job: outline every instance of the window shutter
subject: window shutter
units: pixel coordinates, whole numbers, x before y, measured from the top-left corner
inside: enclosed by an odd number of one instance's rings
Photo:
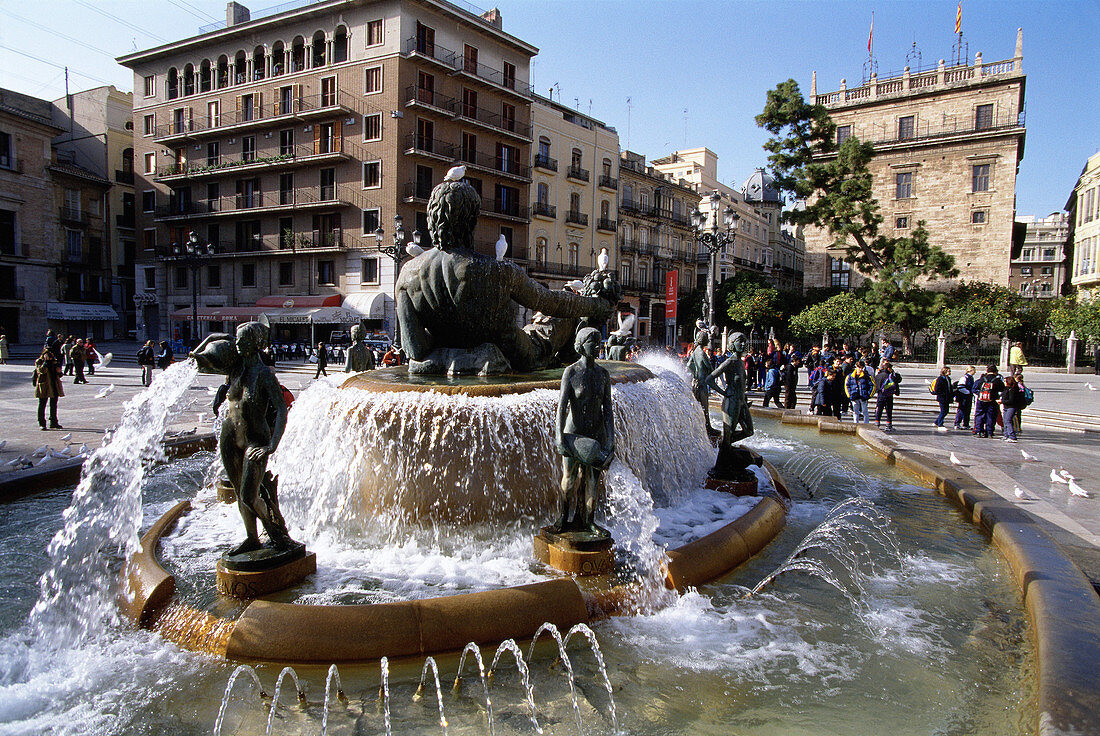
[[[242,100],[242,95],[235,96],[235,110],[236,114],[234,122],[241,122]]]
[[[263,92],[256,92],[256,99],[257,117],[264,118],[263,107]]]
[[[333,146],[332,150],[335,152],[342,152],[342,120],[336,120],[333,124]]]
[[[294,84],[293,95],[292,108],[294,112],[299,112],[301,108],[302,88],[301,84]]]
[[[321,129],[319,125],[315,124],[313,127],[314,140],[313,143],[313,152],[315,155],[320,153],[321,145]]]

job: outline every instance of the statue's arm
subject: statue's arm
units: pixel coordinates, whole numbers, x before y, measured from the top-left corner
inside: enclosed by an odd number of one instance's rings
[[[609,316],[613,305],[601,298],[583,296],[564,291],[553,291],[539,284],[516,267],[512,281],[511,296],[516,302],[529,309],[554,317],[575,318],[590,316],[599,318]]]
[[[605,375],[603,385],[602,408],[604,427],[604,435],[607,439],[603,448],[609,455],[614,452],[615,446],[614,419],[614,411],[612,399],[611,381],[609,375]]]
[[[268,456],[275,451],[285,430],[287,418],[287,409],[281,386],[273,373],[264,372],[261,379],[266,397],[274,406],[276,411],[275,420],[268,445],[265,449]]]
[[[727,391],[722,389],[717,382],[718,378],[721,377],[729,365],[730,361],[736,358],[729,358],[712,371],[706,380],[713,390],[720,395],[725,396],[731,395]]]
[[[193,357],[196,354],[200,353],[211,343],[216,341],[227,340],[232,341],[234,340],[234,336],[227,333],[211,333],[201,341],[199,345],[188,354]]]
[[[558,452],[563,455],[567,454],[564,442],[564,429],[567,417],[569,394],[571,390],[569,383],[573,369],[571,365],[565,369],[562,378],[561,387],[559,394],[555,426],[555,442]]]

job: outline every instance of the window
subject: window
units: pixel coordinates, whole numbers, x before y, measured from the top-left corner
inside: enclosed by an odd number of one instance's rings
[[[144,85],[144,97],[148,98],[155,96],[156,90],[155,75],[149,75],[144,77],[143,81]]]
[[[367,22],[366,45],[369,46],[381,45],[384,41],[383,36],[383,19],[377,19]]]
[[[153,251],[156,247],[156,228],[148,228],[143,231],[143,249],[147,251]]]
[[[422,199],[428,199],[433,185],[433,170],[430,166],[417,165],[416,170],[415,197]],[[422,234],[427,230],[421,229]]]
[[[472,163],[476,163],[477,143],[477,136],[474,134],[462,132],[461,160]]]
[[[477,115],[478,96],[476,91],[464,87],[462,99],[462,116],[470,118],[476,119]]]
[[[212,75],[211,66],[209,60],[203,60],[200,66],[199,83],[199,90],[204,93],[211,91],[212,85]]]
[[[850,265],[844,260],[828,257],[830,273],[830,286],[837,288],[848,289],[850,285]]]
[[[434,44],[435,36],[434,29],[423,24],[417,20],[416,29],[416,52],[430,56],[434,56],[435,49]]]
[[[185,289],[188,285],[188,273],[186,267],[176,267],[174,270],[174,284],[177,289]]]
[[[570,204],[569,208],[571,213],[579,213],[580,209],[580,195],[575,192],[570,194],[570,198],[569,200]]]
[[[242,136],[242,152],[241,161],[254,161],[256,157],[256,143],[255,136]]]
[[[323,260],[317,262],[317,283],[321,285],[335,285],[335,262],[331,260]]]
[[[280,193],[280,204],[294,204],[294,191],[293,172],[280,173],[279,183]]]
[[[549,186],[544,182],[539,182],[537,186],[537,196],[536,200],[538,204],[546,205],[549,201]]]
[[[1042,252],[1042,256],[1043,260],[1054,260],[1056,256],[1055,255],[1055,249],[1051,248],[1044,248]]]
[[[279,88],[279,114],[289,114],[293,112],[294,106],[294,87],[290,85]]]
[[[14,211],[8,210],[0,210],[0,253],[11,255],[16,255],[16,215]]]
[[[336,104],[337,100],[336,87],[337,78],[334,76],[321,79],[321,84],[320,103],[322,107],[330,107]]]
[[[379,188],[381,185],[381,161],[363,162],[363,188]]]
[[[207,144],[207,166],[216,166],[220,164],[220,147],[219,142],[214,141]]]
[[[365,94],[374,94],[382,92],[382,66],[368,67],[364,72],[365,78],[365,86],[364,90]]]
[[[238,98],[239,109],[238,112],[238,122],[245,122],[253,120],[255,116],[255,107],[256,109],[255,95],[249,94]]]
[[[975,130],[987,130],[993,128],[993,104],[982,104],[975,107]]]
[[[294,154],[294,129],[285,129],[280,131],[280,156],[290,156]]]
[[[844,125],[842,126],[838,126],[836,132],[836,142],[838,147],[852,135],[852,125]]]
[[[341,26],[336,29],[332,43],[333,44],[332,51],[333,63],[342,63],[347,61],[348,57],[348,37],[346,27]]]
[[[376,141],[382,139],[382,118],[381,113],[377,113],[364,116],[364,141]]]
[[[241,266],[241,283],[242,287],[256,287],[256,271],[254,263],[243,263]]]
[[[218,127],[220,124],[220,104],[217,100],[208,102],[207,109],[207,125],[211,128]]]
[[[281,286],[294,286],[294,262],[280,262],[279,267],[278,284]]]
[[[148,153],[144,154],[144,173],[150,175],[155,173],[155,157],[156,155],[153,151]]]
[[[1049,266],[1042,266],[1040,272],[1041,276],[1053,276],[1053,267]]]
[[[516,129],[516,109],[514,105],[507,103],[502,103],[502,127],[506,130],[514,132]]]
[[[908,199],[912,197],[913,172],[896,173],[896,199]]]
[[[972,166],[972,192],[982,192],[989,191],[990,168],[990,164],[982,164]]]
[[[169,69],[166,82],[166,95],[169,100],[177,98],[179,93],[179,79],[177,69],[173,67]]]
[[[207,242],[217,248],[220,246],[220,226],[216,224],[209,224],[207,227]]]
[[[908,216],[903,216],[901,217],[897,217],[895,224],[896,229],[909,229],[909,220]]]
[[[155,133],[155,114],[150,114],[143,116],[143,136],[153,136]]]
[[[312,38],[312,55],[311,68],[318,68],[326,65],[326,53],[327,47],[324,31],[317,31]]]
[[[374,238],[374,233],[379,227],[381,214],[379,209],[376,208],[372,209],[364,209],[362,213],[362,228],[364,238]]]
[[[144,271],[145,289],[154,289],[156,286],[156,267],[145,267]]]
[[[379,284],[379,276],[378,259],[371,257],[361,259],[361,284]]]
[[[1021,273],[1022,275],[1026,275],[1028,276],[1032,274],[1032,267],[1028,266],[1023,266],[1025,267],[1021,267]]]
[[[221,266],[218,264],[212,264],[207,267],[207,287],[220,288],[221,286]]]
[[[207,206],[210,211],[220,211],[220,183],[216,182],[207,183]]]
[[[915,116],[903,116],[898,119],[898,140],[904,140],[914,139],[915,135]]]
[[[506,173],[517,173],[518,167],[518,148],[516,147],[497,143],[497,162],[499,170]]]
[[[971,214],[971,222],[974,224],[985,224],[987,221],[987,210],[974,210]]]
[[[416,147],[420,150],[429,152],[433,152],[434,134],[434,123],[430,120],[418,118],[417,123],[417,140]]]
[[[156,203],[156,194],[155,190],[144,190],[142,193],[142,211],[145,213],[151,213],[155,211]]]
[[[505,61],[502,66],[503,76],[503,85],[511,89],[515,89],[516,84],[516,69],[515,65]]]
[[[579,266],[579,245],[576,243],[569,244],[568,261],[568,265],[575,268]]]
[[[435,79],[434,75],[422,71],[418,71],[418,76],[417,101],[430,105],[435,105],[434,91],[435,87]]]
[[[478,48],[465,44],[464,43],[463,62],[463,70],[468,73],[477,75],[478,63]]]
[[[319,175],[320,187],[319,195],[321,200],[327,201],[336,199],[335,178],[335,168],[320,169]]]

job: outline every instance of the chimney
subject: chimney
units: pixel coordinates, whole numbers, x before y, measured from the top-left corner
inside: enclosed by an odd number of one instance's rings
[[[491,25],[499,30],[502,29],[502,18],[500,10],[498,8],[494,8],[480,15],[480,17]]]
[[[232,0],[227,3],[226,12],[226,26],[229,27],[249,22],[250,20],[250,12],[248,8]]]

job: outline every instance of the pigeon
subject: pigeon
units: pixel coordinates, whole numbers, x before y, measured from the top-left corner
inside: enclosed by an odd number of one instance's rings
[[[457,182],[462,180],[466,174],[466,168],[463,164],[449,169],[442,180],[446,181]]]
[[[100,399],[108,396],[116,390],[114,384],[110,384],[109,386],[102,389],[95,394],[94,398]]]
[[[50,449],[48,445],[41,446],[31,453],[31,457],[40,457],[44,456],[48,453]]]
[[[508,243],[504,234],[501,234],[496,242],[495,247],[496,259],[499,261],[503,260],[508,248]]]
[[[52,450],[48,453],[47,457],[58,459],[71,459],[71,451],[68,446],[62,451],[56,451]]]
[[[70,432],[65,435],[61,437],[61,440],[68,444],[70,441],[72,437],[72,433]]]
[[[632,313],[628,313],[625,317],[620,313],[618,316],[619,328],[615,333],[621,336],[630,336],[635,320],[635,315]]]
[[[1050,474],[1050,479],[1052,483],[1059,483],[1064,484],[1068,483],[1068,480],[1063,478],[1053,469],[1051,469]]]
[[[1027,498],[1027,495],[1018,485],[1014,487],[1014,493],[1015,497],[1019,499],[1023,499]]]
[[[0,440],[0,450],[4,450],[2,449],[6,446],[7,442],[6,440]]]
[[[1037,458],[1029,453],[1025,450],[1021,448],[1020,450],[1022,457],[1025,462],[1037,462]]]
[[[1089,497],[1088,492],[1077,484],[1074,480],[1069,480],[1068,483],[1069,489],[1072,494],[1076,496],[1087,498]]]
[[[577,291],[583,287],[583,282],[575,279],[568,282],[563,286],[573,291]]]
[[[951,452],[949,458],[951,463],[955,465],[962,465],[962,461],[956,456],[954,452]]]
[[[1064,469],[1059,469],[1059,475],[1066,480],[1071,481],[1076,480],[1075,476],[1074,476]]]
[[[42,465],[52,459],[51,455],[47,454],[41,458],[41,459],[34,463],[34,466],[37,467]]]
[[[1084,384],[1087,389],[1091,391],[1097,391],[1098,389],[1088,382]]]
[[[425,252],[424,248],[414,242],[409,242],[406,246],[405,250],[408,255],[412,257],[415,257]]]
[[[113,359],[113,353],[109,352],[102,356],[100,363],[100,367],[103,368],[107,367]]]
[[[9,461],[5,464],[10,467],[21,467],[28,463],[28,459],[26,455],[21,455]]]
[[[610,260],[607,248],[602,248],[597,258],[597,264],[600,271],[606,271],[608,268]]]
[[[200,424],[205,423],[207,415],[206,413],[199,413],[197,417],[197,420]]]

